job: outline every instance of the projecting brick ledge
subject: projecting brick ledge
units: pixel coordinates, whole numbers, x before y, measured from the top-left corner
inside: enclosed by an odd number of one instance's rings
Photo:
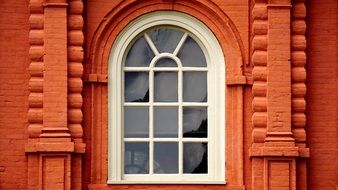
[[[39,142],[37,143],[27,143],[25,149],[26,153],[45,152],[56,152],[54,153],[60,152],[64,152],[62,153],[69,152],[74,152],[75,148],[74,143],[72,142]]]
[[[250,150],[250,157],[268,157],[266,156],[275,157],[310,157],[310,153],[309,148],[290,147],[252,147]]]

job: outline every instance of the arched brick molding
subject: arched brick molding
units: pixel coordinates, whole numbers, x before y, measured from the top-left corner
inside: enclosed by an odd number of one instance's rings
[[[238,32],[235,26],[230,19],[218,6],[207,0],[199,1],[195,0],[191,1],[183,0],[174,1],[152,0],[141,1],[143,2],[127,1],[122,2],[110,12],[106,15],[104,19],[100,24],[94,35],[93,39],[90,46],[90,54],[89,61],[96,63],[91,67],[91,71],[94,71],[103,73],[107,71],[106,64],[110,50],[109,48],[120,31],[132,20],[139,16],[150,12],[162,10],[170,10],[182,12],[196,17],[208,26],[212,30],[219,41],[226,56],[226,61],[228,66],[227,71],[227,76],[236,75],[241,76],[243,72],[244,56],[244,48]]]
[[[244,189],[243,174],[243,85],[246,84],[246,78],[243,74],[244,54],[243,45],[238,33],[234,25],[227,15],[217,6],[212,2],[205,0],[200,1],[182,0],[173,1],[153,0],[145,1],[123,1],[116,6],[112,11],[107,14],[98,27],[91,42],[88,54],[89,58],[89,65],[85,79],[90,85],[85,93],[89,95],[88,99],[89,105],[85,104],[85,109],[91,114],[88,124],[90,129],[90,133],[91,142],[89,146],[90,158],[90,164],[86,165],[90,171],[89,175],[90,183],[89,187],[93,189],[105,189],[123,187],[123,185],[106,185],[107,181],[108,172],[107,159],[107,134],[108,130],[107,101],[107,84],[108,60],[112,45],[119,32],[123,30],[126,25],[139,16],[155,11],[164,10],[181,12],[195,17],[209,27],[219,41],[226,59],[226,69],[227,83],[226,94],[227,108],[226,112],[227,116],[226,127],[226,166],[227,185],[221,185],[205,186],[209,189],[213,189],[221,187],[227,189]],[[196,185],[187,185],[184,189],[196,189]],[[172,186],[166,186],[166,189],[171,188],[178,188],[173,184]]]

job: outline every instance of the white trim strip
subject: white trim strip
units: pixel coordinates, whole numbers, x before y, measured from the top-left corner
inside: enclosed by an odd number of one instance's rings
[[[183,44],[187,38],[188,37],[188,33],[185,33],[182,37],[175,50],[173,53],[173,54],[175,57],[181,48]]]
[[[179,106],[181,105],[185,107],[208,107],[208,103],[204,102],[184,102],[180,103],[176,102],[152,102],[154,103],[146,102],[126,102],[122,105],[127,106],[148,106],[152,105],[155,106],[170,107]],[[149,92],[149,95],[153,94]]]
[[[123,70],[124,71],[139,72],[150,71],[150,67],[124,67]],[[203,71],[207,72],[208,70],[208,68],[204,67],[182,67],[181,70],[184,71]],[[176,67],[155,67],[151,69],[155,71],[177,71],[180,70]]]
[[[153,52],[156,56],[160,54],[159,53],[156,47],[149,36],[148,35],[147,33],[144,33],[144,36],[148,44],[152,50]]]
[[[209,142],[209,139],[207,138],[124,138],[123,141],[126,142],[148,142],[152,141],[157,142],[180,142],[178,141],[185,142]]]

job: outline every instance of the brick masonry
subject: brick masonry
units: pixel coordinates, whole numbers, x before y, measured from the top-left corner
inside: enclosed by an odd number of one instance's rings
[[[28,16],[29,18],[28,1],[23,1],[19,2],[14,0],[2,1],[0,4],[0,88],[0,174],[0,189],[27,189],[27,158],[24,149],[27,138],[27,128],[28,124],[27,120],[29,85],[29,73],[28,69],[29,63],[29,59],[28,50],[29,46],[28,35],[29,29]]]
[[[306,68],[307,70],[307,84],[308,88],[307,99],[307,143],[311,150],[311,155],[308,164],[308,188],[312,190],[321,189],[330,189],[338,188],[338,162],[336,161],[338,156],[338,138],[337,111],[338,106],[337,87],[338,62],[337,58],[338,48],[337,32],[338,12],[338,2],[327,0],[325,1],[311,1],[307,3],[308,9],[308,31],[307,35],[308,39],[307,47],[308,60]]]
[[[283,41],[282,34],[277,32],[280,42],[290,39],[289,51],[291,64],[289,75],[275,77],[273,82],[279,83],[283,80],[286,86],[290,79],[293,86],[283,88],[289,99],[283,111],[290,114],[281,122],[287,122],[290,126],[276,131],[292,132],[295,139],[295,147],[310,148],[309,159],[292,156],[268,156],[250,157],[253,142],[257,147],[264,146],[267,131],[271,125],[265,120],[269,112],[269,96],[267,70],[279,73],[266,62],[268,49],[273,43],[267,43],[268,31],[268,15],[265,9],[267,4],[279,4],[290,2],[285,0],[228,0],[201,0],[196,2],[185,0],[149,0],[137,3],[133,1],[91,0],[86,1],[74,0],[68,1],[67,12],[60,12],[60,8],[43,12],[42,0],[31,0],[31,10],[27,0],[8,0],[0,3],[0,189],[73,189],[195,189],[283,189],[338,190],[338,149],[338,91],[337,72],[338,32],[338,2],[334,0],[307,0],[300,0],[292,1],[289,17],[295,22],[290,22],[290,33]],[[227,97],[230,101],[227,113],[236,116],[228,117],[227,140],[227,168],[228,185],[106,185],[107,167],[105,160],[107,155],[107,140],[104,134],[107,130],[106,105],[107,91],[104,78],[98,79],[98,84],[82,83],[81,79],[93,73],[103,77],[107,74],[107,65],[93,64],[92,59],[98,53],[103,55],[102,63],[108,58],[104,58],[109,48],[94,46],[103,42],[112,43],[119,31],[134,18],[144,13],[158,9],[167,10],[178,10],[195,16],[209,26],[219,40],[226,55],[229,70],[228,75]],[[46,126],[53,127],[47,134],[55,137],[55,130],[63,133],[58,138],[64,150],[54,144],[34,153],[33,146],[27,151],[27,143],[36,143],[41,141],[40,136]],[[64,21],[64,25],[59,25],[64,33],[55,32],[42,16],[49,13]],[[53,58],[46,62],[40,57],[49,52],[48,47],[52,50],[57,47],[55,53],[62,56],[58,60],[65,63],[55,67]],[[108,39],[100,39],[99,33],[105,35],[104,30],[100,31],[107,17],[112,22],[105,27],[116,26]],[[63,37],[64,44],[58,42],[55,46],[45,39],[49,35]],[[51,97],[59,87],[62,91],[58,101],[51,101]],[[285,20],[269,20],[270,24],[277,23],[269,28],[273,28]],[[47,3],[62,3],[62,0],[46,0]],[[36,174],[41,168],[46,168],[42,171],[42,176]],[[271,14],[282,14],[287,13],[283,10]],[[41,83],[48,90],[46,95],[42,88]],[[295,88],[306,84],[306,88]],[[85,52],[81,51],[84,43]],[[292,153],[293,149],[284,153]],[[306,51],[307,59],[303,58]],[[46,25],[49,31],[44,31]],[[243,99],[238,99],[243,93]],[[51,109],[55,105],[57,110]],[[96,115],[91,114],[94,109]],[[244,126],[235,128],[230,126]],[[67,144],[68,140],[74,144]],[[239,113],[233,114],[236,109]]]

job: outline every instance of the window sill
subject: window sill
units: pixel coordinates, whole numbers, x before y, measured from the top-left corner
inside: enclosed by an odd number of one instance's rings
[[[208,184],[213,185],[225,185],[227,181],[223,180],[209,181],[204,180],[194,181],[180,181],[176,180],[170,181],[155,181],[149,180],[145,181],[135,180],[122,180],[118,181],[112,180],[108,180],[107,183],[108,185],[121,184],[158,184],[187,184],[200,185],[204,185]]]

